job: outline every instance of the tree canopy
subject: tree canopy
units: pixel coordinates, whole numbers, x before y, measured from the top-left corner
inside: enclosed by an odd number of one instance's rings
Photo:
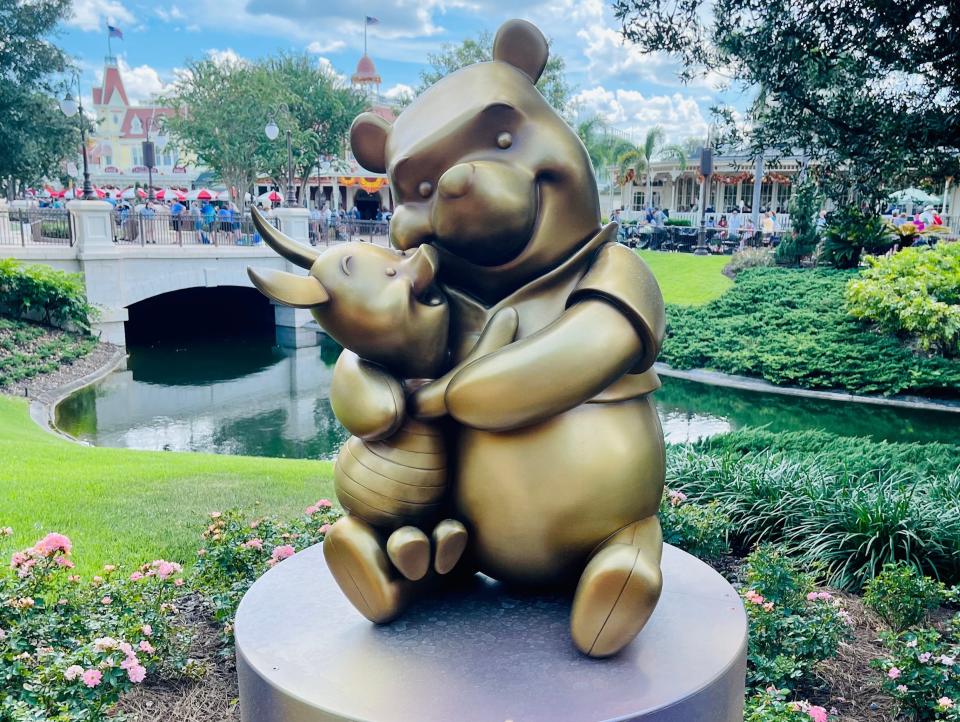
[[[282,186],[286,173],[287,156],[285,135],[290,130],[295,173],[303,184],[310,171],[325,155],[340,155],[352,119],[364,109],[363,97],[341,84],[337,78],[306,56],[285,54],[254,63],[206,59],[190,63],[169,94],[160,101],[174,109],[175,114],[162,121],[178,146],[212,169],[228,187],[236,189],[239,198],[252,186],[258,174],[265,173]],[[280,136],[272,142],[266,137],[265,127],[272,119],[280,128]]]
[[[489,31],[483,31],[474,38],[468,38],[460,43],[445,43],[439,53],[428,53],[427,61],[430,67],[420,72],[420,83],[416,91],[418,95],[442,78],[463,67],[480,62],[492,61],[493,37]],[[564,58],[551,52],[543,73],[537,84],[538,88],[553,108],[562,114],[565,112],[570,96],[570,88],[565,79],[565,63]]]
[[[57,95],[64,90],[63,73],[69,69],[67,56],[49,37],[69,11],[71,0],[0,0],[0,178],[10,196],[25,185],[36,183],[46,177],[58,175],[63,160],[80,149],[79,121],[75,118],[69,120],[59,111]]]
[[[709,70],[756,89],[740,140],[755,152],[772,148],[786,153],[799,151],[818,162],[820,178],[834,197],[845,200],[851,191],[865,201],[876,201],[901,184],[926,178],[939,179],[957,173],[960,148],[960,6],[953,0],[613,0],[624,37],[646,52],[665,51],[682,60],[682,78],[688,80]],[[717,108],[730,139],[736,115],[729,106]]]

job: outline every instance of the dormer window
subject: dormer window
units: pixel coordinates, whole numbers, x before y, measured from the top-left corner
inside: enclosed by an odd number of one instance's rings
[[[143,126],[141,121],[138,117],[134,116],[131,125],[131,134],[138,135],[143,133]]]

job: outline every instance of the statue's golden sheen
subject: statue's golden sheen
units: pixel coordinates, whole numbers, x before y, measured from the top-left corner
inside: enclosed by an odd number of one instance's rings
[[[350,137],[355,156],[368,170],[388,172],[397,206],[390,228],[393,245],[404,251],[437,249],[439,303],[450,314],[441,350],[414,325],[382,334],[395,353],[405,334],[429,367],[441,352],[450,354],[438,379],[405,384],[406,397],[380,349],[344,353],[335,371],[331,398],[338,417],[349,430],[376,446],[377,456],[418,465],[409,435],[394,445],[398,430],[408,419],[449,431],[450,476],[445,487],[449,516],[432,528],[408,524],[397,530],[349,514],[331,529],[323,549],[339,586],[363,614],[378,623],[392,619],[454,567],[525,585],[565,583],[576,586],[570,625],[574,643],[584,653],[602,657],[618,652],[640,632],[660,598],[662,537],[656,514],[664,483],[663,435],[649,395],[660,385],[652,369],[664,332],[663,301],[655,280],[637,255],[616,243],[616,226],[600,227],[597,190],[587,153],[573,131],[547,104],[534,86],[548,59],[547,43],[535,27],[524,21],[508,21],[497,34],[492,60],[452,73],[421,95],[391,124],[368,112],[355,120]],[[326,298],[312,310],[333,336],[350,332],[344,316],[324,322]],[[306,259],[302,264],[323,288],[331,284],[317,268],[327,262]],[[357,328],[373,323],[359,312],[350,315]],[[377,501],[393,514],[389,492]],[[383,369],[363,361],[380,359]]]

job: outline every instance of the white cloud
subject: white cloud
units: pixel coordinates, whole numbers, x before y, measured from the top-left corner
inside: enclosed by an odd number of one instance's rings
[[[691,137],[706,136],[708,124],[695,98],[679,93],[664,95],[645,95],[639,91],[623,89],[609,90],[600,85],[578,92],[573,99],[574,106],[585,116],[599,115],[608,123],[639,137],[648,129],[656,125],[661,125],[670,141],[678,141]]]
[[[336,78],[340,83],[345,84],[348,82],[347,76],[337,71],[330,60],[326,57],[320,56],[317,60],[320,70]]]
[[[394,100],[404,96],[413,97],[415,94],[414,90],[411,86],[401,83],[397,83],[383,92],[384,96],[389,99]]]
[[[134,23],[134,16],[124,5],[120,0],[73,0],[73,15],[67,20],[67,24],[78,28],[84,31],[106,31],[105,27],[108,23],[112,25],[130,24]]]
[[[154,13],[155,11],[156,16],[165,22],[171,22],[185,19],[185,16],[178,6],[173,5],[168,8],[164,8],[163,6],[155,8]]]
[[[313,41],[306,48],[307,52],[319,54],[336,52],[342,49],[347,45],[343,40],[334,40],[322,44],[320,41]]]
[[[121,55],[118,59],[118,66],[129,101],[133,105],[140,105],[149,104],[153,98],[170,90],[173,82],[164,79],[163,75],[153,67],[145,64],[133,67],[128,64],[125,57]],[[97,80],[96,85],[102,86],[103,80],[103,68],[98,68],[95,73]],[[178,68],[171,73],[174,78],[180,72]]]
[[[246,62],[242,57],[231,48],[223,49],[224,50],[211,48],[206,50],[205,53],[215,64],[242,64]]]

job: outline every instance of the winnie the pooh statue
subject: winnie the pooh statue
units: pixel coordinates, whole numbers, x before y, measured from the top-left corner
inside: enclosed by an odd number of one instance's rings
[[[506,583],[539,586],[569,585],[574,591],[570,625],[573,642],[582,653],[599,658],[615,654],[641,633],[660,597],[662,536],[657,514],[664,483],[664,438],[650,395],[660,384],[652,368],[665,332],[663,300],[654,276],[636,254],[616,242],[616,224],[601,227],[597,189],[589,158],[579,138],[534,87],[549,58],[544,36],[526,20],[505,22],[496,35],[492,61],[464,67],[439,81],[414,100],[392,124],[370,112],[357,117],[351,129],[352,152],[365,169],[388,175],[397,205],[390,226],[391,243],[403,253],[427,246],[437,250],[439,288],[450,309],[442,376],[399,385],[369,354],[343,353],[334,374],[330,400],[339,419],[355,436],[390,447],[390,439],[408,418],[444,425],[449,441],[449,517],[429,531],[431,545],[418,544],[418,571],[431,561],[429,573],[414,579],[391,561],[389,549],[399,531],[379,528],[353,513],[345,516],[328,533],[323,549],[333,576],[356,608],[374,622],[389,622],[453,569],[478,571]],[[305,268],[313,267],[317,254],[304,247],[281,253]],[[409,354],[431,357],[439,351],[429,339],[410,346]],[[445,543],[451,518],[463,524],[457,543]]]

